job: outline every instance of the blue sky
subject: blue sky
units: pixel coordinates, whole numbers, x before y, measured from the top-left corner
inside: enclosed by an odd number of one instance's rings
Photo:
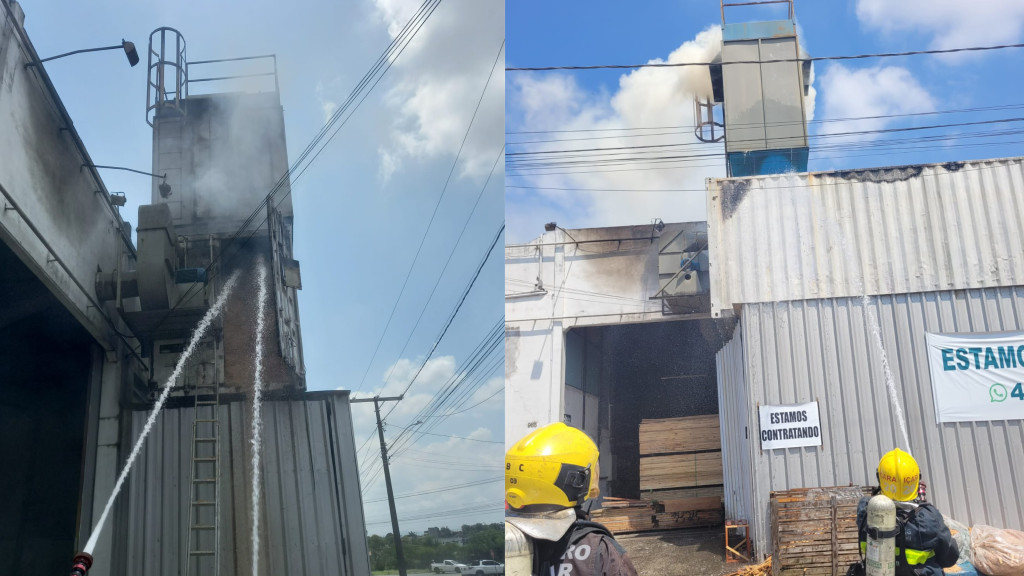
[[[400,393],[429,350],[503,221],[502,160],[484,187],[502,147],[504,52],[499,59],[469,136],[401,300],[399,294],[504,38],[504,14],[501,0],[447,0],[438,9],[368,99],[293,189],[296,258],[301,262],[303,289],[299,295],[308,389],[355,389],[360,396]],[[151,130],[145,121],[146,48],[150,32],[161,25],[178,29],[185,36],[190,61],[272,53],[277,55],[290,159],[294,160],[421,3],[417,0],[249,2],[244,9],[225,1],[158,3],[39,1],[25,2],[26,28],[41,58],[81,48],[115,44],[124,38],[136,43],[143,62],[131,69],[118,51],[73,56],[45,64],[94,162],[148,170],[151,165]],[[503,404],[501,371],[495,368],[464,385],[470,392],[461,408],[475,408],[431,423],[433,432],[392,459],[396,493],[402,495],[501,477]],[[500,298],[503,273],[500,255],[492,255],[432,359],[389,420],[387,436],[391,441],[445,382],[467,368],[468,357],[503,314]],[[401,524],[403,533],[427,528],[501,519],[501,482],[494,481],[450,492],[398,500],[399,518],[424,518]],[[369,533],[390,533],[383,481],[370,468],[380,461],[371,404],[353,405],[356,437],[366,469],[363,479]],[[128,201],[121,214],[134,224],[139,204],[149,202],[150,179],[129,173],[104,171],[102,175],[110,191],[125,191]],[[385,334],[385,323],[397,300],[394,318]],[[427,298],[440,278],[433,300]]]
[[[971,55],[906,57],[816,63],[810,170],[824,170],[1021,155],[1019,122],[903,133],[820,137],[829,133],[859,132],[1022,117],[1019,70],[1024,50],[1012,49]],[[699,144],[681,128],[668,135],[664,128],[693,125],[692,94],[700,82],[695,68],[537,72],[507,73],[506,124],[508,153],[646,145],[682,145],[687,154],[721,153],[721,145]],[[721,22],[719,0],[656,1],[643,3],[520,0],[507,10],[508,67],[643,63],[651,61],[707,61],[719,44],[715,32]],[[541,234],[543,224],[553,220],[567,228],[649,223],[654,217],[673,222],[705,219],[704,179],[725,176],[722,158],[708,158],[681,168],[679,163],[641,164],[605,172],[577,169],[582,174],[552,174],[552,169],[520,168],[510,159],[506,176],[506,214],[509,242],[527,241]],[[812,57],[1020,43],[1024,40],[1024,5],[1015,0],[986,0],[972,3],[926,0],[806,0],[795,3],[802,45]],[[764,6],[727,9],[727,17],[735,21],[784,18],[785,7]],[[833,119],[896,115],[892,118],[838,122]],[[1003,106],[1007,108],[957,113],[947,111]],[[665,192],[617,192],[613,190],[670,190]],[[913,139],[894,146],[895,139]],[[557,139],[570,141],[521,143]]]

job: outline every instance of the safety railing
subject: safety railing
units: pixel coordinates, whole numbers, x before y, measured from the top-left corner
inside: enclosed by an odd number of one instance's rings
[[[161,27],[151,32],[148,49],[148,72],[146,117],[148,125],[153,126],[153,120],[156,115],[162,115],[167,113],[185,115],[184,102],[188,96],[186,45],[182,34],[173,28]],[[167,82],[173,77],[173,82]]]
[[[732,7],[753,6],[758,5],[781,4],[788,4],[788,19],[792,20],[795,14],[794,9],[794,0],[754,0],[739,2],[728,2],[725,0],[721,0],[721,14],[723,26],[726,22],[726,8]]]
[[[190,76],[188,80],[190,84],[257,78],[273,78],[273,86],[275,92],[279,92],[278,75],[276,55],[272,54],[268,55],[263,55],[243,57],[219,59],[196,61],[188,63],[188,68],[191,73],[193,67],[233,62],[256,61],[262,60],[270,62],[272,69],[268,71],[264,71],[248,73],[221,75],[195,78]]]

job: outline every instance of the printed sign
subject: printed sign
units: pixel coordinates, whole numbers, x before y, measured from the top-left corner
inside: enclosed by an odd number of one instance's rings
[[[937,422],[956,422],[1024,419],[1024,331],[996,333],[926,334],[929,363]]]
[[[802,404],[770,406],[759,406],[761,448],[764,450],[797,447],[818,446],[822,445],[818,406],[816,401]]]

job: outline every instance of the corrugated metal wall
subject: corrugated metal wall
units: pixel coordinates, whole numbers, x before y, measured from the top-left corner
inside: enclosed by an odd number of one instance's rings
[[[712,315],[716,316],[740,303],[771,302],[837,297],[1022,285],[1024,280],[1024,159],[1017,158],[934,165],[810,174],[795,174],[712,181],[708,196],[708,221],[711,274]]]
[[[721,431],[725,514],[728,520],[750,520],[753,516],[753,476],[749,435],[753,432],[756,447],[756,430],[748,430],[748,419],[747,392],[744,372],[742,323],[736,326],[732,339],[716,354],[716,371],[718,384],[720,427]]]
[[[261,498],[260,574],[316,575],[331,574],[362,576],[370,571],[348,393],[308,393],[304,400],[272,401],[263,405],[263,494]],[[125,569],[112,572],[124,574],[183,574],[188,519],[192,408],[165,409],[158,418],[128,481],[128,542]],[[220,406],[220,575],[251,574],[251,454],[250,449],[251,401],[228,403]],[[135,412],[132,424],[134,439],[139,434],[149,413]]]
[[[843,298],[784,303],[749,304],[742,306],[742,345],[748,395],[746,406],[819,401],[823,446],[761,452],[756,443],[750,447],[756,481],[752,523],[757,550],[767,552],[769,491],[790,488],[875,483],[874,471],[881,455],[895,446],[898,434],[877,352],[868,328],[861,300]],[[1004,288],[930,292],[877,297],[872,302],[881,326],[882,336],[907,421],[912,452],[920,464],[930,499],[946,514],[969,525],[979,523],[1024,530],[1024,420],[936,424],[924,333],[992,332],[1024,329],[1024,286]],[[731,346],[719,353],[720,364],[736,362]],[[758,430],[757,413],[751,409],[747,416],[747,427]],[[723,426],[723,445],[730,444],[725,434],[742,434],[742,429]],[[732,368],[720,366],[720,374],[727,376]]]

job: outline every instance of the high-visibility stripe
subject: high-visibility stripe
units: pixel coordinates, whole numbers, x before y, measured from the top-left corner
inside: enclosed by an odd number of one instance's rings
[[[905,552],[908,564],[914,565],[923,564],[931,557],[935,556],[935,552],[930,550],[926,551],[911,549],[905,549]]]
[[[916,565],[923,564],[929,559],[935,556],[935,552],[930,550],[926,551],[911,549],[905,549],[904,551],[906,555],[907,563],[911,565]],[[866,555],[867,544],[865,540],[860,542],[860,553]],[[895,548],[895,556],[900,556],[901,552],[901,548]]]

